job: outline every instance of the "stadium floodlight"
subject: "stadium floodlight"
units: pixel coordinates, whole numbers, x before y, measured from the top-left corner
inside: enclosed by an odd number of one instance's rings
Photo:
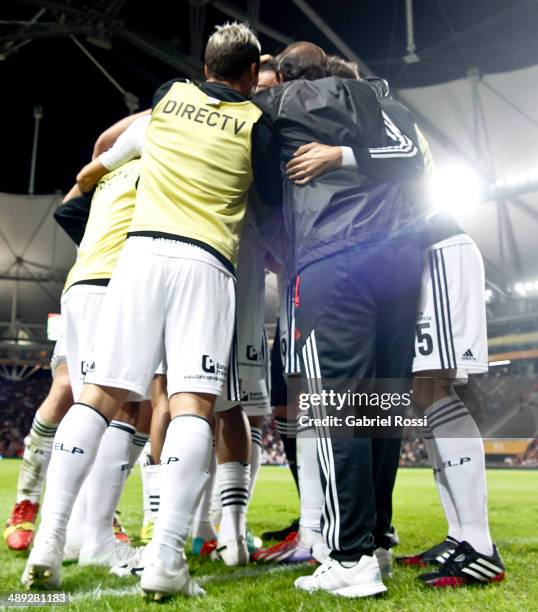
[[[489,289],[485,289],[485,293],[484,294],[486,303],[488,303],[492,301],[493,297],[493,292],[492,290],[488,288]]]
[[[514,288],[516,292],[523,296],[526,295],[527,291],[526,293],[525,285],[522,283],[520,282],[515,284]]]
[[[511,173],[504,177],[501,177],[495,181],[495,187],[500,188],[511,188],[526,185],[524,184],[535,182],[538,178],[538,169],[532,169],[522,173],[514,174],[516,173]]]
[[[536,296],[538,293],[538,279],[534,279],[536,280],[532,280],[521,282],[516,282],[513,288],[516,293],[518,293],[521,297]]]
[[[532,192],[538,190],[538,168],[530,168],[532,169],[519,173],[510,173],[504,176],[497,178],[494,183],[488,186],[486,195],[486,199],[491,200],[496,200],[509,198],[518,195]]]
[[[462,216],[476,209],[482,200],[482,185],[477,173],[468,166],[460,164],[442,168],[436,169],[431,178],[429,187],[434,206],[439,211],[448,212],[456,216]]]

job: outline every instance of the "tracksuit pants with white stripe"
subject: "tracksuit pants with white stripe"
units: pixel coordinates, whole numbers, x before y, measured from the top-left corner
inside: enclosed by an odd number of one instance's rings
[[[391,392],[409,390],[414,346],[414,335],[422,271],[421,252],[417,241],[377,243],[343,252],[309,265],[300,272],[297,285],[296,306],[296,341],[301,360],[303,383],[311,393],[329,389],[354,391],[362,388],[365,380],[390,379]],[[366,437],[349,428],[345,431],[322,427],[317,429],[319,465],[325,494],[325,505],[322,515],[321,528],[332,557],[339,560],[355,560],[379,547],[388,548],[392,545],[392,493],[399,461],[400,437],[383,438],[381,433]],[[402,413],[400,408],[391,409],[392,414]]]

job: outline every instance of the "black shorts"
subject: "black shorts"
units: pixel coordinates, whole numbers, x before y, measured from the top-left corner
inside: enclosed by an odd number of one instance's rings
[[[279,320],[277,319],[275,335],[270,357],[271,395],[271,406],[283,406],[288,404],[288,397],[286,381],[284,375],[280,346],[280,327]]]

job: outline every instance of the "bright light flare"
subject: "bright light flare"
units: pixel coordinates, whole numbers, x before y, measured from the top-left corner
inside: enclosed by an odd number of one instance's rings
[[[475,209],[481,202],[482,189],[481,182],[476,172],[470,167],[463,165],[456,165],[449,167],[435,170],[430,180],[430,192],[435,209],[439,211],[448,212],[458,217],[467,214]]]

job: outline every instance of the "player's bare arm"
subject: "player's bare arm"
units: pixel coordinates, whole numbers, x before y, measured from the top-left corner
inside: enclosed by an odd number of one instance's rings
[[[87,193],[91,191],[103,176],[109,172],[109,170],[102,163],[99,158],[98,158],[91,161],[90,163],[83,167],[76,177],[78,189],[83,193]]]
[[[288,163],[286,167],[288,178],[299,185],[304,185],[323,174],[341,167],[343,155],[341,146],[333,146],[312,142],[298,148],[295,152],[293,157]]]
[[[151,109],[146,109],[144,111],[125,117],[114,124],[101,133],[95,142],[91,160],[95,160],[100,155],[112,147],[117,140],[133,122],[140,118],[151,114]]]
[[[149,123],[150,117],[149,113],[143,113],[133,121],[117,139],[111,148],[100,154],[98,158],[94,159],[81,170],[77,176],[77,185],[82,193],[86,193],[92,190],[102,177],[110,171],[114,170],[122,165],[135,158],[140,157],[147,127]]]
[[[77,184],[75,184],[67,193],[64,197],[62,201],[64,203],[73,198],[82,195],[81,191]]]

